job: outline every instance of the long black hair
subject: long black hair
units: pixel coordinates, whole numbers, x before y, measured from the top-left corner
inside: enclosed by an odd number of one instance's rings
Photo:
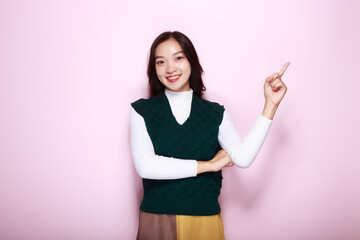
[[[150,96],[154,96],[163,93],[165,89],[165,87],[160,81],[157,76],[156,72],[155,63],[155,51],[158,45],[163,42],[171,38],[176,40],[181,46],[183,51],[191,66],[191,72],[189,82],[190,87],[194,92],[197,96],[202,97],[203,93],[206,89],[203,83],[202,77],[203,71],[202,67],[200,64],[198,56],[194,47],[192,43],[188,37],[182,33],[177,31],[168,31],[164,32],[157,37],[152,44],[150,51],[147,71],[147,75],[149,80],[149,86]]]

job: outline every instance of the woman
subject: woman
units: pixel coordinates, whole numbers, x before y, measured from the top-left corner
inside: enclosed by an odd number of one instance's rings
[[[136,169],[143,180],[144,195],[140,208],[139,226],[137,239],[141,240],[148,239],[187,239],[215,239],[225,239],[218,198],[222,184],[222,168],[236,165],[243,168],[249,167],[252,163],[260,149],[270,127],[274,115],[287,89],[281,79],[281,77],[290,63],[285,64],[281,71],[266,78],[264,87],[265,103],[263,111],[246,137],[242,140],[236,132],[229,115],[223,107],[217,103],[208,101],[201,98],[205,89],[202,79],[203,70],[201,66],[195,49],[189,38],[177,31],[163,33],[157,37],[151,46],[147,73],[149,80],[151,98],[141,99],[131,104],[130,116],[131,146]]]

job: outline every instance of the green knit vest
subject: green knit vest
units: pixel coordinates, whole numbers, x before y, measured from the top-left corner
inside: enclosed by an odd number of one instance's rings
[[[172,113],[170,105],[166,96],[163,92],[162,94],[145,99],[140,99],[130,105],[144,118],[147,130],[152,141],[154,148],[155,154],[167,157],[171,157],[183,159],[195,159],[201,161],[207,161],[212,159],[221,148],[218,142],[218,136],[219,126],[222,121],[224,109],[221,105],[203,99],[193,94],[190,116],[182,125],[179,125]],[[140,208],[144,212],[163,214],[190,215],[204,216],[218,214],[220,210],[218,199],[222,185],[222,174],[219,170],[218,172],[207,172],[193,177],[171,180],[165,180],[143,179],[144,196]]]

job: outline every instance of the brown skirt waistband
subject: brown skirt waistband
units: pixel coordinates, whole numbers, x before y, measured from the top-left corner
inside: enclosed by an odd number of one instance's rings
[[[154,214],[140,211],[139,218],[139,227],[138,229],[137,240],[196,240],[225,240],[222,218],[221,214],[209,216],[196,216],[180,215],[158,214]]]

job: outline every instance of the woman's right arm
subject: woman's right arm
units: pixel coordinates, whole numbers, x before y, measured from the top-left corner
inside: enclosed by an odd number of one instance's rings
[[[155,154],[152,142],[146,128],[145,122],[142,116],[139,114],[131,106],[130,113],[130,137],[131,149],[136,169],[138,173],[142,178],[153,179],[178,179],[182,178],[193,177],[200,173],[212,171],[220,171],[223,167],[228,166],[231,161],[226,152],[222,150],[210,161],[199,161],[187,159],[182,159],[160,156]]]

